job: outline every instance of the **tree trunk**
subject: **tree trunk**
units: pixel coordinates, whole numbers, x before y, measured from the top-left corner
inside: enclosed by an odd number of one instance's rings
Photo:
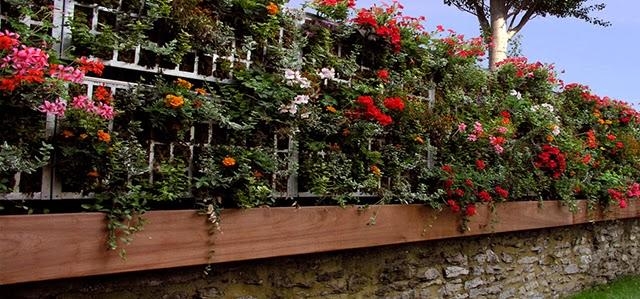
[[[489,50],[490,69],[495,71],[497,63],[507,58],[507,51],[509,36],[506,20],[507,16],[507,11],[505,3],[505,0],[491,0],[490,3],[491,31],[492,29],[492,45]]]

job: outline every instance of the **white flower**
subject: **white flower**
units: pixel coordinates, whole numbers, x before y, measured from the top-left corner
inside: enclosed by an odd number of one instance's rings
[[[302,104],[307,104],[309,101],[310,97],[306,95],[300,95],[296,96],[293,102],[293,104],[299,105]]]
[[[296,114],[298,110],[298,106],[292,103],[293,104],[287,105],[283,105],[280,107],[280,111],[281,113],[285,113]]]
[[[301,76],[298,80],[299,84],[300,84],[300,88],[306,89],[311,87],[311,81],[306,78],[302,77]]]
[[[536,105],[532,106],[531,109],[532,112],[537,112],[541,109],[539,108],[544,108],[549,111],[549,112],[554,113],[555,109],[553,106],[547,103],[542,103],[544,104]]]
[[[302,114],[299,116],[303,119],[305,119],[309,118],[310,114],[311,114],[310,112],[306,112]]]
[[[557,125],[553,125],[552,128],[552,133],[554,136],[558,136],[560,133],[560,127]]]
[[[547,109],[548,110],[553,113],[555,109],[553,106],[547,103],[543,103],[542,105],[541,103],[541,107],[543,107]]]
[[[331,80],[335,78],[335,69],[333,68],[322,68],[320,73],[318,73],[318,74],[322,80],[327,79]]]
[[[519,100],[523,99],[522,98],[522,97],[521,93],[515,90],[511,90],[510,95],[515,97]]]
[[[298,71],[294,71],[290,69],[286,69],[284,75],[285,79],[290,80],[296,80],[300,75]]]

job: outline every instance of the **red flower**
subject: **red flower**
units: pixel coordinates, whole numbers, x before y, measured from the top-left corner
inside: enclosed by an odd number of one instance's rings
[[[591,160],[592,156],[590,154],[586,154],[588,155],[585,155],[582,159],[583,164],[588,164]]]
[[[465,181],[465,185],[471,188],[473,188],[473,181],[470,179],[466,179]]]
[[[77,68],[85,74],[91,72],[98,76],[102,76],[104,68],[104,64],[98,60],[94,61],[90,60],[85,57],[82,57],[76,61],[81,65]]]
[[[594,130],[591,130],[587,132],[587,146],[592,149],[597,147],[597,143]]]
[[[624,148],[624,143],[622,142],[617,142],[616,144],[616,148],[619,148],[620,149]]]
[[[477,213],[476,206],[474,204],[470,204],[466,207],[465,214],[465,215],[469,217],[473,216]]]
[[[505,118],[511,118],[511,116],[509,112],[507,111],[504,111],[500,112],[500,115]]]
[[[484,170],[486,167],[485,162],[482,160],[478,159],[477,161],[476,159],[476,168],[479,170]]]
[[[444,171],[451,174],[453,173],[453,170],[451,166],[447,164],[448,165],[444,165],[440,168]]]
[[[624,209],[625,208],[627,207],[627,202],[625,200],[621,200],[620,202],[619,200],[619,207]]]
[[[17,46],[20,43],[16,39],[6,35],[0,35],[0,51],[9,50]]]
[[[362,25],[369,25],[375,28],[376,26],[377,28],[378,24],[375,18],[375,17],[371,11],[363,8],[358,13],[357,17],[353,20],[355,24]]]
[[[447,179],[446,181],[445,179],[444,185],[445,189],[448,189],[452,187],[454,183],[452,179]]]
[[[384,114],[382,114],[375,118],[382,126],[386,126],[391,124],[393,123],[393,119],[388,115]]]
[[[505,143],[506,139],[503,137],[498,136],[498,137],[491,136],[489,139],[490,139],[491,146],[492,145],[503,145]]]
[[[447,203],[450,207],[452,212],[455,213],[461,212],[460,211],[460,207],[454,200],[450,199],[447,202]]]
[[[543,151],[539,154],[535,163],[534,164],[535,166],[554,178],[559,178],[566,169],[566,159],[564,154],[560,152],[559,148],[549,145],[543,145]]]
[[[385,82],[388,81],[389,77],[389,73],[388,70],[382,69],[380,70],[378,70],[377,73],[378,78]]]
[[[616,136],[612,134],[608,134],[607,136],[607,140],[608,139],[611,141],[616,140]]]
[[[496,185],[495,190],[499,197],[504,198],[502,199],[507,199],[509,195],[509,192],[501,187]]]
[[[384,101],[384,105],[387,109],[392,110],[403,111],[405,107],[405,105],[401,98],[395,97],[391,97],[393,98],[386,98]]]
[[[102,102],[108,105],[111,101],[112,99],[112,95],[110,91],[108,90],[103,86],[98,86],[95,91],[93,96],[97,101]]]
[[[461,189],[458,189],[454,190],[455,195],[457,195],[459,197],[464,197],[465,192],[463,192],[465,191]]]
[[[370,96],[359,96],[356,101],[360,104],[366,107],[367,106],[374,105],[374,101],[372,97]]]
[[[486,191],[482,191],[478,193],[478,197],[479,197],[481,201],[486,202],[490,202],[492,199],[491,195]]]

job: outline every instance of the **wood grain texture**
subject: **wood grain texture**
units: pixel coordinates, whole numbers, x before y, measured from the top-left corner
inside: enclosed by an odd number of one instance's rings
[[[447,211],[439,212],[420,205],[408,205],[372,206],[365,209],[333,207],[269,208],[222,211],[221,231],[210,235],[206,217],[198,216],[194,210],[148,212],[145,217],[148,221],[143,232],[136,234],[133,243],[127,247],[127,260],[122,260],[116,252],[106,250],[104,214],[93,213],[17,216],[0,216],[0,284],[6,284],[62,278],[197,265],[367,247],[505,232],[555,227],[598,221],[638,217],[640,213],[639,205],[634,202],[626,209],[612,208],[610,212],[594,211],[587,214],[585,201],[579,203],[580,212],[574,214],[556,201],[545,201],[541,206],[539,202],[510,202],[499,204],[492,210],[485,206],[478,207],[478,214],[468,223],[469,231],[460,233],[460,217]]]

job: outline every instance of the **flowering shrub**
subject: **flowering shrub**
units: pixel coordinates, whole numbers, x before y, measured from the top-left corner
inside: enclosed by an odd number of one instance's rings
[[[77,67],[57,64],[45,49],[29,46],[23,43],[19,34],[8,31],[0,32],[0,61],[0,92],[3,98],[0,102],[3,132],[0,141],[6,145],[4,149],[14,151],[16,161],[1,166],[0,181],[0,190],[6,190],[11,183],[15,172],[33,173],[37,167],[45,164],[50,155],[47,151],[48,147],[45,142],[51,141],[42,132],[44,125],[42,113],[60,118],[61,135],[66,139],[78,134],[86,137],[82,139],[92,140],[88,136],[94,136],[102,129],[106,130],[106,120],[112,119],[114,114],[113,107],[106,103],[94,103],[83,96],[71,98],[65,84],[73,85],[81,82],[87,72],[101,74],[103,69],[102,64],[84,57],[76,61]],[[61,159],[55,163],[64,171],[64,163],[59,163],[80,147],[73,145],[68,147],[61,144],[58,148],[62,151]],[[69,177],[69,181],[83,181],[78,179]],[[87,162],[75,157],[79,163]],[[90,149],[95,152],[96,148]]]

